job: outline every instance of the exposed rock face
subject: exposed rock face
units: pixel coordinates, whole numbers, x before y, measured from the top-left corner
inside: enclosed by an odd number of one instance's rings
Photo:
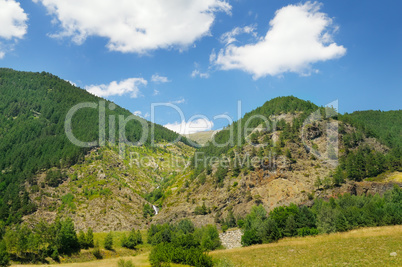
[[[333,190],[332,195],[342,194],[346,193],[350,193],[352,195],[373,195],[377,194],[382,195],[393,188],[395,184],[401,187],[402,187],[402,183],[397,183],[391,182],[387,183],[373,182],[362,181],[364,182],[349,182],[343,185],[342,187],[336,188]]]
[[[219,235],[222,245],[227,249],[237,248],[242,246],[241,243],[241,238],[243,234],[241,230],[239,229],[240,230],[228,231],[224,233],[220,233]]]
[[[306,137],[308,140],[312,140],[317,138],[321,136],[322,135],[322,131],[319,126],[318,126],[313,125],[308,127],[306,133]]]

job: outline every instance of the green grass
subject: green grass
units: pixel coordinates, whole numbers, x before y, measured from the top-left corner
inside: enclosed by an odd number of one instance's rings
[[[292,238],[285,238],[276,243],[266,244],[228,250],[220,250],[209,253],[216,262],[220,260],[227,263],[231,263],[231,265],[224,264],[219,266],[326,266],[402,266],[402,225],[394,226],[363,228],[343,233],[337,233],[312,237]],[[125,249],[116,243],[115,251],[113,252],[103,250],[106,259],[101,260],[91,260],[90,251],[84,250],[79,258],[64,259],[62,264],[42,265],[34,265],[36,266],[58,266],[63,267],[67,266],[78,267],[103,267],[116,266],[119,259],[131,260],[135,266],[150,266],[148,258],[151,247],[147,244],[140,246],[137,252],[126,250],[133,254],[124,254]],[[95,239],[102,243],[107,233],[94,233]],[[127,232],[119,232],[115,234],[115,241],[120,240],[122,234]],[[398,256],[394,257],[390,256],[390,252],[396,252]],[[12,265],[20,267],[28,267],[33,265]],[[145,238],[145,230],[141,232]],[[171,266],[183,266],[173,264]]]
[[[124,235],[128,236],[130,233],[130,231],[112,231],[113,239],[113,247],[115,250],[118,249],[122,249],[121,242],[122,239]],[[94,233],[94,243],[98,242],[99,246],[103,249],[104,240],[108,232],[103,232],[99,233]],[[142,245],[138,245],[138,249],[146,250],[150,250],[151,246],[147,243],[147,232],[148,231],[144,230],[139,231],[141,232],[143,243]]]
[[[215,251],[211,253],[214,259],[225,259],[231,262],[235,266],[329,266],[402,266],[402,226],[388,226],[386,227],[364,228],[344,233],[338,233],[313,237],[295,238],[286,238],[276,243],[259,245],[236,249]],[[397,252],[398,256],[394,257],[390,256],[390,252]]]

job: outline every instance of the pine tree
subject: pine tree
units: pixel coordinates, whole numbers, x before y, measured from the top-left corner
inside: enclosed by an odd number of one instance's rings
[[[333,184],[336,186],[338,186],[344,183],[345,181],[345,179],[344,174],[342,170],[338,165],[338,167],[332,177],[333,179]]]
[[[297,235],[297,227],[295,219],[293,215],[289,215],[286,221],[284,232],[283,232],[285,236],[289,236],[288,237]]]
[[[124,236],[124,237],[122,241],[122,246],[131,249],[135,249],[135,246],[137,246],[138,242],[137,238],[137,234],[133,228],[128,237]]]
[[[94,239],[93,232],[91,227],[89,227],[86,234],[86,240],[88,247],[89,247],[93,248],[94,246]]]
[[[113,237],[112,232],[109,232],[105,238],[104,243],[104,248],[108,250],[112,250],[113,248]]]
[[[140,230],[137,230],[136,236],[137,240],[138,245],[139,244],[143,244],[142,236],[140,232]]]
[[[8,251],[7,253],[7,249],[6,244],[4,240],[0,241],[0,266],[3,267],[8,266],[10,265],[9,260],[10,262],[10,257]]]
[[[82,249],[86,249],[88,248],[87,239],[85,233],[81,230],[80,229],[78,236],[78,241],[80,245],[81,250]]]
[[[60,230],[59,230],[57,238],[59,242],[59,252],[61,253],[70,254],[75,252],[79,252],[80,248],[80,245],[75,231],[74,224],[71,218],[67,218],[65,221],[61,221],[60,224]]]

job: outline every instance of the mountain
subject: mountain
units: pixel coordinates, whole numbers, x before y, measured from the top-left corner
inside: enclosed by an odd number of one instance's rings
[[[357,111],[350,114],[345,114],[344,118],[351,121],[358,127],[362,129],[366,132],[374,136],[380,140],[385,144],[391,147],[402,147],[402,126],[402,110],[392,111],[369,110],[367,111]]]
[[[97,97],[49,73],[20,72],[9,69],[0,69],[0,220],[10,225],[24,221],[31,225],[42,219],[52,221],[59,217],[69,217],[73,219],[78,230],[90,228],[97,231],[142,229],[150,223],[177,221],[181,218],[191,218],[198,226],[209,223],[230,224],[234,217],[241,218],[256,204],[263,204],[268,210],[291,203],[310,205],[317,199],[348,192],[356,194],[385,192],[399,178],[402,164],[400,151],[401,111],[383,112],[371,111],[340,115],[332,108],[325,108],[292,96],[272,99],[214,135],[200,138],[207,143],[196,150],[184,136],[177,142],[179,135],[159,125],[155,125],[106,100]],[[68,114],[72,115],[72,136],[83,142],[99,141],[84,147],[77,146],[66,133]],[[129,118],[123,135],[119,131],[120,121]],[[142,138],[142,129],[154,127],[154,132],[149,132]]]
[[[161,212],[155,219],[164,222],[183,217],[189,217],[199,224],[225,222],[233,215],[239,219],[246,215],[253,205],[261,204],[269,210],[279,206],[287,205],[291,203],[311,205],[315,198],[325,198],[348,192],[354,194],[373,193],[382,193],[392,188],[393,177],[399,177],[402,164],[401,155],[396,145],[401,139],[400,135],[391,143],[381,138],[386,130],[378,130],[362,120],[371,121],[370,112],[358,120],[351,115],[340,115],[332,108],[319,107],[310,102],[293,97],[279,97],[266,102],[263,106],[248,113],[241,119],[214,136],[215,142],[222,145],[218,147],[211,141],[197,150],[192,162],[194,171],[189,182],[185,184],[173,184],[169,189],[178,192],[165,200]],[[401,123],[392,129],[393,133],[401,130]],[[391,128],[391,118],[388,123],[382,122],[385,128]],[[393,114],[402,115],[401,110],[384,114]],[[244,163],[246,159],[255,160],[254,164]],[[375,182],[369,182],[365,179],[377,177]],[[247,123],[250,129],[245,132]],[[246,122],[254,117],[253,121]]]
[[[19,221],[22,215],[31,214],[35,209],[35,205],[29,200],[28,193],[23,186],[27,181],[30,186],[36,186],[37,182],[35,177],[53,167],[59,170],[68,168],[73,165],[84,161],[85,157],[90,150],[96,147],[100,147],[102,142],[113,145],[139,141],[145,124],[150,130],[153,125],[155,129],[153,135],[155,142],[170,142],[179,138],[177,134],[159,125],[154,125],[138,117],[133,120],[128,121],[124,132],[126,139],[119,140],[119,116],[126,118],[133,115],[128,111],[110,102],[90,94],[86,91],[76,87],[65,81],[49,73],[44,72],[40,73],[22,72],[6,69],[0,69],[0,184],[0,219],[9,223]],[[72,134],[79,140],[83,142],[91,142],[96,139],[100,141],[87,147],[79,147],[71,142],[65,132],[65,122],[67,114],[73,107],[83,103],[92,103],[92,108],[82,108],[73,113],[72,122]],[[60,171],[48,179],[51,186],[56,186],[66,178]],[[151,133],[145,135],[144,146],[151,146]],[[104,126],[99,116],[104,113]],[[182,138],[183,143],[188,141]],[[110,118],[114,118],[114,123]]]

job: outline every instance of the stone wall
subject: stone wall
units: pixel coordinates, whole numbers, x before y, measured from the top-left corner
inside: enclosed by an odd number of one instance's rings
[[[220,233],[219,236],[222,244],[226,249],[230,249],[239,247],[243,246],[241,244],[241,238],[243,234],[241,230],[239,229],[240,230],[227,231],[224,233]]]

